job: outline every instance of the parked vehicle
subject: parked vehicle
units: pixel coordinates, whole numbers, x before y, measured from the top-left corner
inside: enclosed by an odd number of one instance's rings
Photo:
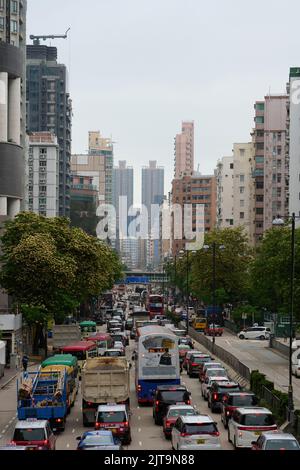
[[[82,370],[82,413],[84,426],[94,425],[96,412],[99,405],[103,405],[108,403],[127,404],[129,407],[129,396],[130,392],[129,377],[129,363],[125,357],[100,357],[87,360]]]
[[[12,443],[18,446],[23,446],[32,447],[32,450],[36,450],[36,446],[40,450],[55,450],[56,444],[56,438],[48,420],[31,418],[24,420],[20,420],[16,423],[13,436]]]
[[[122,448],[121,442],[119,438],[113,435],[112,431],[108,430],[102,430],[100,431],[90,431],[86,432],[81,436],[77,437],[78,442],[77,450],[116,450],[120,451]]]
[[[299,451],[300,447],[299,443],[295,437],[291,434],[278,431],[266,431],[261,434],[256,440],[252,441],[252,450],[260,450],[271,451],[278,450],[282,451],[283,450],[294,450]]]
[[[197,415],[198,411],[191,405],[181,404],[177,404],[173,405],[169,405],[166,416],[163,419],[163,431],[166,438],[167,439],[171,437],[171,435],[172,429],[176,421],[179,416],[190,416]]]
[[[226,430],[228,426],[228,422],[232,415],[234,410],[239,407],[249,407],[258,405],[258,399],[254,393],[250,392],[229,392],[231,393],[226,393],[223,397],[221,409],[221,420]]]
[[[198,331],[204,331],[207,325],[207,318],[203,316],[196,316],[193,321],[192,325],[195,330]]]
[[[53,430],[64,430],[69,405],[67,391],[67,374],[65,369],[60,370],[44,371],[41,367],[38,371],[28,372],[24,372],[17,381],[17,411],[18,419],[23,421],[29,418],[36,418],[40,420],[48,420]]]
[[[235,409],[228,423],[228,441],[233,443],[235,448],[252,448],[252,443],[262,432],[276,430],[277,428],[272,412],[266,408],[262,407],[244,407]]]
[[[221,446],[218,428],[217,425],[209,415],[198,415],[194,416],[180,416],[173,427],[171,436],[172,442],[172,448],[175,450],[221,450]]]
[[[240,331],[237,335],[239,339],[258,339],[262,340],[269,339],[270,335],[270,328],[265,327],[261,326],[256,326],[258,327],[251,327],[247,328],[244,330]]]
[[[109,404],[105,405],[99,405],[97,410],[95,426],[95,429],[100,430],[110,430],[113,434],[115,436],[119,438],[123,444],[129,445],[131,441],[130,412],[128,410],[125,404]]]
[[[191,394],[184,385],[159,385],[154,393],[153,410],[153,418],[156,425],[162,425],[164,416],[167,415],[168,407],[177,403],[184,403],[190,406],[191,402],[190,397]]]
[[[210,324],[209,326],[204,329],[204,334],[210,336],[222,336],[223,332],[223,328],[219,325]]]
[[[237,392],[241,391],[241,387],[238,383],[230,381],[224,382],[213,382],[208,392],[208,406],[211,410],[213,412],[217,411],[221,411],[223,399],[223,397],[229,393],[233,392]]]

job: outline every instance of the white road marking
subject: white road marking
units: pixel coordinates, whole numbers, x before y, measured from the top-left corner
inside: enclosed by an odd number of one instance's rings
[[[225,340],[228,345],[230,345],[230,342],[227,340]]]
[[[66,446],[68,449],[70,446],[69,442]]]
[[[79,420],[79,418],[77,418],[76,421],[77,423]]]
[[[142,446],[142,442],[140,440],[139,442],[139,446]]]
[[[6,426],[5,424],[5,429],[9,427],[8,423]]]
[[[141,416],[138,416],[138,420],[141,420]]]
[[[141,428],[138,428],[138,432],[140,433],[141,432]]]
[[[75,427],[72,431],[73,434],[75,431]]]

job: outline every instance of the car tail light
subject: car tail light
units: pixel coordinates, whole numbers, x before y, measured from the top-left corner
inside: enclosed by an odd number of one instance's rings
[[[43,443],[45,446],[48,445],[49,445],[49,440],[44,440]]]
[[[126,421],[122,423],[124,427],[128,427],[128,421]]]
[[[220,432],[219,431],[215,431],[210,434],[214,436],[219,436],[220,434]]]
[[[189,434],[184,432],[183,432],[179,434],[183,437],[189,436]]]
[[[217,400],[218,396],[218,394],[216,393],[213,394],[213,399],[216,400]]]
[[[227,417],[228,416],[230,415],[230,411],[227,410],[226,413]]]
[[[187,405],[190,405],[191,404],[191,400],[189,398],[186,402]]]
[[[197,366],[199,364],[195,363],[191,363],[191,366]]]
[[[96,422],[95,427],[96,429],[100,428],[100,423]]]
[[[167,428],[168,427],[171,426],[171,421],[167,420],[166,423]]]
[[[63,419],[59,418],[55,420],[58,422],[58,423],[63,421],[61,420]]]
[[[137,387],[137,391],[140,392],[142,389],[141,385],[138,385]]]
[[[92,402],[87,402],[87,405],[90,406],[92,405]]]
[[[157,400],[155,403],[156,407],[157,406],[159,405],[159,401]]]
[[[238,435],[241,439],[243,435],[243,433],[241,431],[238,433]]]

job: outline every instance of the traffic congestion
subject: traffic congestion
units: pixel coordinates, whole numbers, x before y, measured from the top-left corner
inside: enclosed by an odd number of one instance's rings
[[[103,302],[101,310],[93,320],[87,319],[79,324],[71,319],[63,325],[55,325],[49,343],[52,347],[52,354],[33,370],[25,370],[18,379],[16,391],[16,416],[10,434],[1,440],[1,449],[34,450],[184,450],[188,451],[249,449],[254,450],[300,450],[299,444],[293,435],[281,432],[271,411],[260,404],[255,394],[232,379],[226,367],[189,336],[183,326],[177,326],[168,318],[163,295],[146,293],[142,295],[126,288],[126,291],[111,293],[110,302]],[[215,326],[217,334],[223,334],[223,329],[218,325],[213,326],[204,324],[202,333],[209,335]],[[200,330],[201,317],[195,316],[192,320],[195,327]]]

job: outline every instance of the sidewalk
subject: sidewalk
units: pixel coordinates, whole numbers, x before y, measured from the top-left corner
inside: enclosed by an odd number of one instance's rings
[[[6,386],[13,380],[22,372],[23,372],[23,368],[22,367],[20,368],[14,368],[16,369],[6,368],[4,370],[4,375],[0,380],[0,390],[4,388]],[[38,365],[38,364],[32,362],[28,364],[28,369],[32,369],[32,367]]]

